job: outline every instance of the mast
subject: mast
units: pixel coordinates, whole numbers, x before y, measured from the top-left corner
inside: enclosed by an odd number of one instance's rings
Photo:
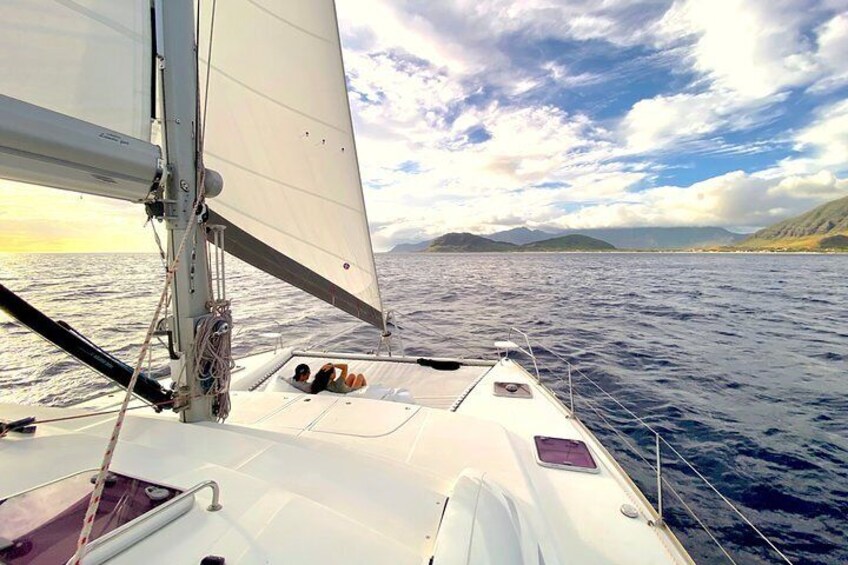
[[[196,135],[198,130],[197,102],[198,80],[195,34],[194,2],[190,0],[165,0],[160,3],[161,16],[158,22],[162,32],[164,59],[163,80],[163,97],[164,125],[169,171],[165,192],[168,260],[170,265],[186,231],[197,218],[193,205],[198,192]],[[178,387],[178,396],[189,401],[185,410],[181,412],[181,421],[189,422],[214,420],[211,397],[203,395],[194,361],[195,325],[198,318],[208,314],[211,297],[208,283],[207,254],[205,226],[197,226],[183,248],[172,288],[173,315],[169,322],[175,338],[175,347],[181,358],[172,364],[172,375]]]

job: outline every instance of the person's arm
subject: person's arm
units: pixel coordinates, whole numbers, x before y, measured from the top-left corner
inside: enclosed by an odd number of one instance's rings
[[[334,367],[339,369],[342,371],[340,376],[337,378],[341,379],[341,382],[345,382],[344,381],[348,374],[348,364],[344,363],[333,363]]]

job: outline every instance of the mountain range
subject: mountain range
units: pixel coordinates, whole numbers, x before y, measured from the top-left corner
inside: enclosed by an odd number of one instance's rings
[[[760,230],[738,245],[741,249],[750,249],[798,251],[835,250],[848,250],[848,196],[817,207],[810,211]]]
[[[569,235],[579,235],[609,244],[613,248],[629,250],[636,249],[687,249],[726,245],[731,245],[743,240],[747,236],[716,227],[648,228],[613,228],[574,230],[546,231],[520,227],[481,236],[490,241],[523,246]],[[410,253],[427,251],[436,240],[399,244],[390,251]]]
[[[571,234],[528,243],[521,245],[499,241],[469,233],[449,233],[432,240],[423,252],[436,252],[440,253],[451,252],[529,252],[556,251],[598,251],[613,250],[616,248],[608,243],[591,237],[575,234]]]
[[[434,240],[396,245],[390,252],[487,251],[508,251],[605,250],[682,250],[691,249],[757,251],[848,251],[848,196],[824,204],[798,216],[780,222],[749,235],[735,233],[719,227],[664,227],[608,228],[550,231],[519,227],[482,236],[471,234],[448,234]],[[574,239],[575,235],[586,239]]]

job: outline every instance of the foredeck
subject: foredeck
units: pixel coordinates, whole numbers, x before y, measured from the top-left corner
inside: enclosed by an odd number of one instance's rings
[[[465,376],[473,382],[452,402],[452,410],[345,395],[310,395],[292,391],[234,391],[232,416],[223,424],[180,425],[172,414],[130,413],[116,455],[114,471],[185,489],[208,479],[221,484],[223,511],[205,512],[205,494],[197,495],[203,503],[117,556],[114,563],[144,563],[153,555],[163,562],[195,562],[209,554],[225,556],[228,563],[449,563],[689,563],[688,557],[668,528],[657,526],[654,510],[597,440],[534,378],[510,360],[469,367]],[[111,428],[112,417],[104,415],[41,425],[35,435],[0,439],[0,498],[52,479],[97,466]],[[397,360],[328,355],[294,355],[284,352],[242,361],[244,375],[273,388],[288,366],[305,358],[316,364],[345,358],[355,367],[370,367],[371,375],[400,375],[414,385],[415,374],[437,383],[438,377],[409,362],[405,376]],[[594,473],[545,466],[537,460],[534,436],[583,440],[598,466]],[[80,414],[113,406],[116,399],[107,397],[73,410],[0,405],[0,418]],[[530,398],[495,395],[497,382],[519,383],[531,392]]]

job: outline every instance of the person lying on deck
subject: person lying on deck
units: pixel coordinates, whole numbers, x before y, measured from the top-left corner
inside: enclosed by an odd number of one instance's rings
[[[308,381],[311,372],[308,365],[301,363],[295,369],[295,373],[289,380],[289,384],[301,391],[310,394],[312,385],[306,381]]]
[[[317,394],[325,390],[336,393],[345,394],[364,387],[367,383],[363,374],[348,374],[348,365],[344,363],[332,364],[334,363],[327,363],[317,372],[311,386],[311,394]],[[341,370],[341,374],[337,378],[335,372],[336,367]]]

